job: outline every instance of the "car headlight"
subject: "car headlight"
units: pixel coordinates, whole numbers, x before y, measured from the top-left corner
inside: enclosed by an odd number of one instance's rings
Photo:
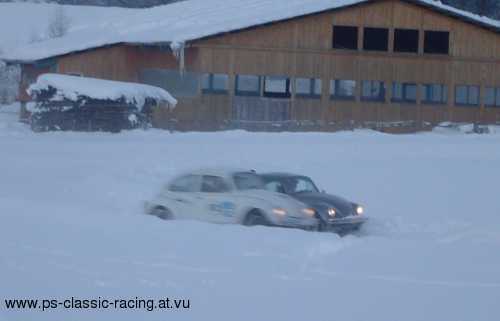
[[[356,205],[356,214],[358,215],[362,215],[364,213],[364,209],[363,207],[358,205],[357,207]]]
[[[328,210],[327,211],[329,216],[331,217],[335,217],[336,215],[337,214],[335,209],[333,208],[328,208]]]
[[[310,217],[314,217],[315,215],[315,210],[314,210],[310,208],[306,208],[301,211],[306,215]]]
[[[281,208],[273,208],[272,211],[273,214],[280,216],[286,216],[287,213],[285,209]]]

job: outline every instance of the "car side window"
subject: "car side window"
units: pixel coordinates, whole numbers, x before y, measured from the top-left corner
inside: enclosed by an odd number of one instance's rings
[[[196,175],[185,175],[187,176],[183,176],[176,179],[169,185],[168,190],[172,192],[197,192],[199,191],[199,187],[200,177]]]
[[[284,193],[285,193],[285,190],[283,186],[280,182],[276,181],[271,181],[266,184],[266,189],[273,192]]]
[[[202,184],[201,191],[207,193],[221,193],[228,192],[230,189],[228,185],[222,177],[205,175],[202,179]]]

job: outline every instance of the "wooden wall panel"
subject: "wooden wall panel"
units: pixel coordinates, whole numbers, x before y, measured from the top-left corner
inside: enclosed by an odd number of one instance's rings
[[[328,15],[332,23],[332,24],[343,25],[358,25],[362,20],[362,15],[361,17],[362,12],[359,6],[355,6],[346,9],[335,12],[333,15]]]
[[[449,71],[451,70],[450,63],[448,60],[436,59],[427,59],[419,61],[421,62],[417,63],[418,77],[418,81],[422,83],[430,83],[445,84],[451,82],[451,76]]]
[[[375,80],[386,81],[392,79],[393,71],[393,64],[389,58],[380,56],[382,57],[373,57],[369,59],[359,59],[359,76],[361,80]]]
[[[390,27],[392,24],[392,1],[380,1],[376,3],[368,4],[360,6],[361,14],[362,19],[361,24],[365,26],[374,27]]]
[[[137,62],[137,68],[138,70],[146,68],[175,69],[179,69],[179,62],[172,52],[167,48],[162,49],[147,47],[138,47],[134,49]],[[188,48],[185,52],[185,65],[188,70],[196,70],[199,64],[198,62],[199,58],[199,48]]]
[[[292,114],[296,120],[302,121],[306,120],[319,121],[322,119],[322,110],[321,101],[317,99],[310,99],[296,98],[293,104],[292,110]]]
[[[323,14],[304,18],[296,22],[290,23],[290,29],[293,25],[295,33],[294,33],[296,44],[295,48],[302,49],[321,49],[326,50],[331,48],[332,30],[332,23],[331,14]]]
[[[137,66],[129,59],[127,46],[114,46],[112,47],[107,47],[60,57],[58,60],[58,73],[80,73],[85,76],[99,78],[114,80],[131,81],[137,81],[137,76],[136,72]]]
[[[231,65],[230,63],[231,59],[231,51],[228,49],[218,49],[216,48],[212,50],[211,61],[211,65],[212,63],[210,70],[216,73],[224,73],[229,74],[230,69]]]
[[[26,91],[31,84],[35,83],[38,77],[45,73],[55,72],[49,67],[43,68],[36,68],[32,65],[23,65],[21,79],[19,86],[18,100],[23,103],[28,102],[32,100],[30,95]]]
[[[480,85],[482,82],[482,68],[481,63],[475,62],[453,62],[453,77],[455,84],[463,84]]]
[[[492,37],[495,36],[498,40],[498,35],[492,35],[491,32],[485,30],[457,20],[454,21],[452,30],[453,38],[451,42],[451,52],[453,56],[460,57],[471,57],[485,59],[499,58],[499,56],[495,56],[495,49],[496,44]]]
[[[324,65],[328,58],[329,57],[322,54],[310,53],[298,53],[293,56],[295,62],[295,66],[293,75],[296,75],[300,77],[323,78],[325,76],[329,74],[327,69],[326,71]]]
[[[267,71],[266,68],[266,51],[242,50],[235,50],[234,55],[234,64],[233,69],[236,74],[248,74],[265,75]]]
[[[357,75],[358,69],[368,69],[368,73],[372,71],[370,65],[374,65],[364,61],[360,63],[360,61],[357,57],[349,55],[339,55],[337,56],[330,56],[329,63],[329,73],[330,79],[334,79],[357,80]],[[377,70],[380,68],[373,68]]]
[[[452,30],[455,19],[450,18],[442,15],[433,11],[428,9],[424,9],[420,8],[422,15],[422,28],[426,30],[444,31],[448,31]]]
[[[392,22],[392,26],[400,28],[413,29],[420,29],[422,21],[423,10],[415,10],[414,6],[406,3],[400,2],[393,2]]]
[[[477,107],[455,107],[453,110],[451,117],[451,121],[456,122],[473,122],[480,121],[480,109]]]
[[[266,61],[265,67],[264,65],[265,71],[261,74],[266,75],[285,76],[290,74],[290,72],[293,60],[293,56],[286,53],[280,52],[267,52],[265,57]]]
[[[392,80],[399,82],[418,82],[420,77],[419,76],[421,69],[422,62],[412,59],[403,59],[392,59],[388,64],[392,65]]]
[[[439,105],[422,105],[420,108],[421,121],[428,122],[435,124],[450,120],[450,119],[447,106]]]

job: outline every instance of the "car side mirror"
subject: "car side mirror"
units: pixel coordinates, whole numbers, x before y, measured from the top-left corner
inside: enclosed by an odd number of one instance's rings
[[[321,189],[321,193],[326,194],[326,191],[323,189],[322,191]]]

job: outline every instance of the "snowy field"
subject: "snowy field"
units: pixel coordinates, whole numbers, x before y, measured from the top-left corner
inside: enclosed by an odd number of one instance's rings
[[[35,134],[17,122],[13,108],[0,108],[0,276],[1,320],[313,320],[500,321],[500,134],[476,135],[437,133],[395,136],[366,131],[336,133],[276,134],[237,132],[172,134],[157,130],[128,132],[120,134],[90,133],[57,133]],[[371,219],[360,235],[341,238],[336,235],[265,227],[221,226],[198,222],[165,222],[141,214],[141,202],[151,197],[164,182],[180,171],[209,165],[232,165],[264,171],[283,170],[308,174],[324,189],[364,204]],[[7,311],[2,300],[16,298],[72,298],[190,298],[190,310],[144,311]]]

